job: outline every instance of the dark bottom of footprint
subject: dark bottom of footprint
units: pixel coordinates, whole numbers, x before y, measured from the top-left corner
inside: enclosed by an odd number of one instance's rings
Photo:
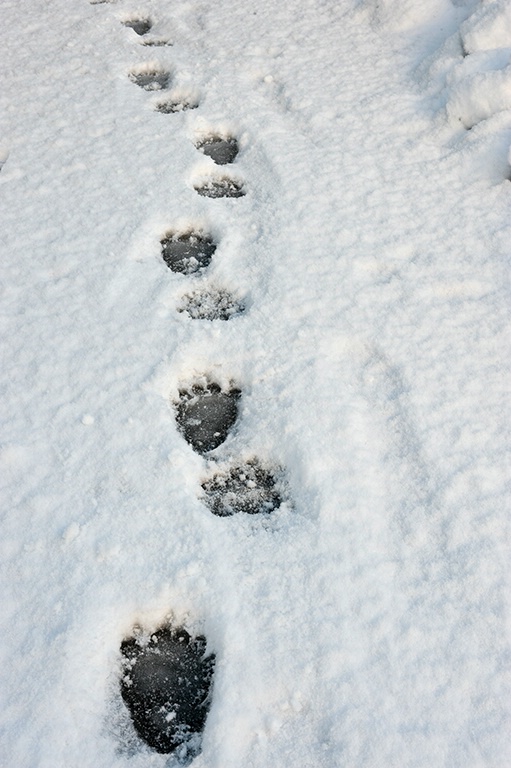
[[[243,312],[245,308],[243,304],[225,290],[213,289],[207,290],[199,290],[183,297],[182,304],[178,309],[179,312],[185,312],[193,319],[212,320],[221,320],[226,321]]]
[[[142,45],[150,47],[158,47],[171,46],[174,44],[168,40],[163,38],[153,38],[149,39],[145,39],[142,41]]]
[[[214,449],[224,442],[238,415],[238,403],[241,393],[239,389],[233,388],[224,393],[216,383],[211,383],[205,386],[197,384],[186,390],[180,390],[179,394],[180,398],[176,406],[176,420],[180,430],[186,440],[197,453],[204,454]]]
[[[159,102],[154,106],[155,111],[165,114],[170,114],[198,108],[198,101],[191,99],[170,99]]]
[[[132,29],[137,35],[142,36],[146,34],[151,30],[152,24],[150,20],[146,18],[139,18],[135,19],[130,19],[123,22],[124,26]]]
[[[219,472],[210,479],[202,484],[205,495],[205,501],[212,513],[218,516],[230,516],[239,512],[251,514],[269,513],[278,508],[282,501],[281,495],[276,488],[277,480],[275,473],[260,466],[255,458],[245,463],[233,466],[224,472]]]
[[[199,195],[211,198],[237,198],[242,197],[246,194],[242,185],[238,181],[225,177],[217,179],[210,180],[202,184],[194,187]]]
[[[130,80],[137,85],[145,90],[150,91],[162,90],[166,88],[168,84],[170,75],[167,71],[160,69],[138,69],[132,71],[129,75]]]
[[[238,144],[235,138],[231,137],[225,138],[218,136],[211,136],[198,144],[197,147],[203,154],[212,158],[217,165],[224,165],[232,163],[236,157],[239,151]]]
[[[172,271],[185,274],[190,274],[208,266],[216,249],[216,245],[210,236],[194,232],[189,232],[184,234],[170,233],[161,241],[163,260]]]
[[[208,698],[212,681],[215,659],[214,655],[205,656],[206,640],[201,636],[193,638],[183,629],[163,627],[149,637],[136,636],[122,642],[121,648],[123,671],[121,682],[121,695],[129,711],[136,732],[141,739],[155,751],[165,754],[179,750],[183,753],[196,754],[199,750],[200,735],[204,728],[209,706]]]

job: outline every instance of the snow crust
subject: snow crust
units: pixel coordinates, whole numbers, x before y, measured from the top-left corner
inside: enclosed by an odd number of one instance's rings
[[[1,378],[1,756],[5,768],[171,768],[176,759],[151,752],[133,737],[119,690],[120,646],[136,624],[152,632],[168,619],[204,636],[217,659],[211,707],[195,768],[440,768],[504,768],[511,765],[509,571],[510,279],[511,20],[508,2],[276,0],[219,2],[7,0],[2,5],[2,88],[0,92]],[[211,473],[212,459],[195,454],[177,429],[172,406],[181,387],[202,376],[242,389],[237,424],[212,455],[218,462],[259,461],[284,471],[289,499],[270,515],[214,516],[201,498],[201,485]],[[209,268],[199,275],[174,274],[161,259],[161,240],[167,231],[208,230],[218,245]],[[236,137],[240,154],[224,172],[244,184],[245,197],[213,199],[197,195],[195,184],[218,175],[218,167],[195,147],[209,133]],[[188,294],[215,289],[238,297],[245,310],[225,321],[195,319],[179,309]],[[131,81],[129,73],[147,71],[169,72],[169,85],[153,94]],[[166,115],[155,108],[166,97],[192,107]],[[147,36],[124,25],[132,18],[151,19]]]

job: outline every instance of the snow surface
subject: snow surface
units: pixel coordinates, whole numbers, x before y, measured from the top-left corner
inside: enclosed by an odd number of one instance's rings
[[[212,703],[196,768],[506,768],[511,765],[509,580],[510,256],[511,32],[508,1],[386,0],[136,1],[3,0],[0,156],[2,401],[1,476],[1,767],[6,768],[132,768],[173,766],[175,759],[153,753],[132,738],[119,692],[120,644],[137,623],[152,631],[168,618],[206,636],[217,660]],[[219,461],[257,459],[285,470],[289,500],[269,516],[214,517],[199,496],[212,461],[195,454],[177,429],[171,404],[181,387],[204,375],[242,390],[239,421],[214,455]],[[173,274],[160,257],[160,240],[169,229],[198,228],[211,232],[219,246],[203,276]],[[201,285],[236,295],[247,311],[226,321],[195,320],[178,308]],[[235,136],[241,149],[233,165],[220,169],[194,146],[210,132]],[[193,186],[223,173],[243,183],[247,195],[238,199],[200,198]],[[154,63],[171,75],[167,91],[147,92],[130,81],[131,71],[147,71]],[[193,110],[161,115],[154,106],[168,96],[199,103]],[[153,27],[144,38],[122,22],[149,17]]]

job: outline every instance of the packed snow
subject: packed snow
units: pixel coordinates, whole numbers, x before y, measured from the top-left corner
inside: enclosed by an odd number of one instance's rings
[[[509,515],[511,355],[510,279],[511,13],[509,0],[275,0],[218,2],[151,0],[3,0],[0,91],[0,185],[2,376],[0,464],[1,486],[1,767],[6,768],[170,768],[192,761],[193,768],[503,768],[511,766]],[[215,663],[204,726],[192,749],[161,754],[139,737],[127,707],[122,648],[134,648],[134,636],[154,644],[169,629],[195,641]],[[213,433],[222,441],[211,451],[196,450],[179,418],[181,393],[198,391],[237,392],[236,409]],[[165,260],[165,243],[192,235],[209,237],[215,251],[196,269],[173,270]],[[217,140],[239,151],[220,165],[204,148]]]

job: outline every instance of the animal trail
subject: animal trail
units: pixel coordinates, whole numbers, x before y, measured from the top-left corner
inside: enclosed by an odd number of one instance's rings
[[[211,382],[207,384],[195,384],[188,388],[179,390],[179,401],[175,404],[176,412],[176,421],[182,434],[185,439],[198,454],[204,454],[215,449],[224,442],[235,423],[238,416],[238,401],[241,396],[241,390],[234,387],[224,392],[218,384]]]
[[[130,716],[134,732],[148,747],[160,754],[174,754],[181,765],[188,762],[200,753],[202,735],[208,714],[215,664],[215,654],[207,654],[205,636],[192,637],[183,627],[166,624],[149,635],[137,627],[121,644],[121,676],[119,682],[120,694]],[[284,498],[281,468],[264,466],[255,456],[247,460],[218,465],[201,484],[202,499],[214,516],[230,517],[236,514],[266,515],[279,508]],[[173,405],[177,429],[194,451],[204,457],[225,442],[238,420],[241,390],[232,384],[224,387],[204,375],[180,389]],[[218,245],[212,235],[200,228],[170,229],[160,238],[161,258],[172,272],[188,276],[204,271],[209,267]],[[186,313],[192,320],[227,321],[245,311],[244,303],[225,288],[203,284],[182,296],[177,312]],[[213,131],[197,138],[196,149],[218,166],[230,165],[237,159],[240,149],[236,136]],[[159,61],[148,61],[133,66],[128,73],[129,80],[145,91],[165,91],[170,87],[171,71]],[[239,198],[246,195],[245,183],[224,173],[199,178],[193,187],[199,196],[211,198]],[[152,102],[152,109],[161,114],[173,114],[199,108],[197,91],[175,89]],[[152,19],[139,11],[123,17],[121,23],[139,37],[142,45],[155,46],[171,45],[168,40],[147,36],[153,27]],[[94,4],[107,3],[113,0],[90,0]]]

